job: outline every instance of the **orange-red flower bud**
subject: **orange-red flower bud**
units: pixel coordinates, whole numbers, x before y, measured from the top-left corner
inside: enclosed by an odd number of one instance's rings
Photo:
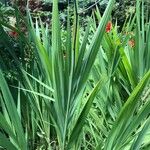
[[[113,22],[109,21],[106,26],[106,32],[109,33],[111,31],[112,27],[112,23]]]
[[[12,37],[15,37],[15,39],[18,35],[18,33],[14,31],[11,31],[7,33]]]
[[[129,45],[132,49],[135,45],[135,43],[134,39],[130,39],[128,42]]]

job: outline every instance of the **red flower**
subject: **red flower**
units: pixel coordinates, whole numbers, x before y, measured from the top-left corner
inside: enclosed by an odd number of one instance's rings
[[[18,35],[18,33],[14,31],[11,31],[7,33],[12,37],[17,37]]]
[[[109,21],[106,26],[106,32],[109,33],[111,31],[112,27],[112,23],[113,22]]]
[[[130,39],[128,43],[131,48],[133,48],[135,46],[135,42],[134,39]]]

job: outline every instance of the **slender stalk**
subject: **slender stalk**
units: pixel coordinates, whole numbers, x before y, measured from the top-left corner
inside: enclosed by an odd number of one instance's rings
[[[73,47],[74,55],[74,59],[75,63],[74,61],[75,64],[77,60],[77,54],[78,54],[76,50],[76,45],[77,37],[78,23],[78,11],[77,0],[74,0],[75,14],[75,25],[74,38],[74,43]]]

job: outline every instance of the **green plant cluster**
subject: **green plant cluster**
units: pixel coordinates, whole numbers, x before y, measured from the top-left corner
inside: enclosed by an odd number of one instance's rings
[[[9,54],[13,62],[10,67],[15,69],[15,73],[11,74],[14,78],[9,81],[5,75],[5,70],[11,72],[7,65],[9,63],[2,58],[4,54],[0,52],[0,149],[13,150],[141,150],[150,150],[150,92],[149,88],[150,70],[150,23],[145,12],[147,8],[144,1],[137,0],[135,6],[135,13],[129,14],[128,18],[123,23],[121,31],[119,30],[117,21],[113,24],[111,16],[116,0],[109,0],[106,9],[102,17],[99,9],[96,9],[93,16],[87,18],[86,28],[79,19],[75,10],[73,19],[71,16],[72,10],[68,7],[67,14],[67,24],[65,29],[60,22],[60,14],[58,8],[58,0],[53,0],[53,6],[51,24],[44,25],[40,17],[34,19],[28,8],[26,17],[22,16],[16,8],[14,11],[14,17],[17,25],[13,26],[10,22],[6,22],[4,18],[0,20],[0,51],[4,51]],[[22,57],[16,55],[16,47],[12,44],[16,41]],[[26,32],[23,32],[20,20],[25,24]],[[28,63],[23,59],[30,58]],[[8,34],[8,29],[12,31]],[[25,54],[31,56],[25,57]]]

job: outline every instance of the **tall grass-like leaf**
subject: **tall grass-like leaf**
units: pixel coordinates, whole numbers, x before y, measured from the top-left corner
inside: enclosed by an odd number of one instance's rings
[[[149,128],[150,123],[150,119],[148,119],[145,124],[141,131],[140,132],[137,138],[133,143],[131,147],[131,150],[136,150],[140,149],[140,147],[144,138],[144,137],[147,132]]]
[[[91,43],[88,51],[84,58],[84,60],[82,64],[82,69],[81,71],[82,75],[80,79],[76,90],[77,90],[77,91],[81,89],[82,85],[84,85],[84,84],[87,79],[89,73],[94,62],[100,46],[105,30],[106,25],[110,16],[111,12],[113,8],[113,4],[115,3],[115,0],[110,0],[104,14],[102,18],[95,34]]]
[[[16,144],[18,144],[18,148],[23,149],[21,150],[25,150],[27,149],[27,145],[26,140],[25,138],[23,129],[20,118],[18,114],[17,109],[14,102],[13,98],[10,92],[7,84],[4,78],[1,69],[0,71],[0,88],[2,92],[4,103],[7,109],[9,117],[12,122],[12,126],[14,127],[16,136],[17,138],[18,143]]]
[[[1,132],[0,135],[0,146],[2,146],[4,148],[9,150],[9,149],[13,150],[17,150],[17,148],[9,141],[7,137],[5,137]]]
[[[122,134],[123,136],[124,132],[128,126],[131,122],[132,120],[133,114],[137,105],[138,100],[140,95],[143,90],[143,89],[150,77],[150,71],[148,72],[147,72],[140,82],[135,88],[121,110],[121,111],[117,119],[114,124],[112,129],[107,139],[106,146],[105,144],[105,149],[110,150],[114,148],[119,148],[121,143],[121,141],[123,141],[125,137],[123,137]],[[122,136],[122,138],[120,138],[121,136]]]
[[[101,79],[94,88],[93,91],[92,91],[87,99],[87,101],[80,114],[77,121],[76,122],[76,123],[70,136],[68,147],[72,147],[73,146],[73,142],[74,143],[78,140],[78,136],[79,136],[83,127],[85,120],[85,119],[87,116],[94,100],[94,99],[99,91],[100,89],[101,91],[101,89],[106,82],[107,80],[107,78],[103,78],[105,79]]]

